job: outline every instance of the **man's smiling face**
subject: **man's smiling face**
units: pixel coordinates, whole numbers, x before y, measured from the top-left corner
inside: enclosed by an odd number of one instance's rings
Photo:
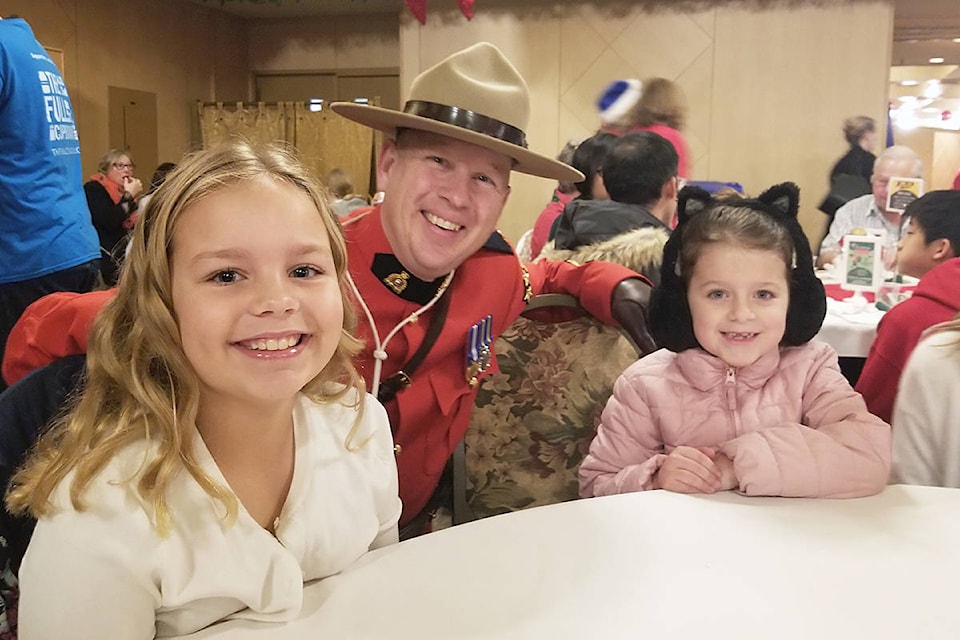
[[[512,160],[505,155],[441,135],[409,129],[400,132],[397,141],[384,142],[378,166],[378,182],[385,194],[382,210],[382,222],[385,233],[397,258],[412,274],[427,282],[445,275],[460,265],[483,245],[494,230],[510,192],[509,181]]]

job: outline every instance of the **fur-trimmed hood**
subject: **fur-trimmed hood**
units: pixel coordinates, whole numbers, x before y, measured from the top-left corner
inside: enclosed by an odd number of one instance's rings
[[[659,283],[660,268],[664,247],[669,236],[668,229],[659,227],[642,227],[615,236],[609,239],[572,249],[555,249],[553,241],[547,243],[539,257],[557,261],[571,260],[578,263],[593,261],[605,261],[619,264],[642,274],[652,281],[655,285]]]

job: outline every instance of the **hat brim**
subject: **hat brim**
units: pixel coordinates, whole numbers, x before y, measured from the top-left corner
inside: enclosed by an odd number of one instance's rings
[[[329,107],[336,113],[351,120],[392,135],[400,128],[407,128],[430,132],[466,142],[508,156],[514,160],[513,170],[522,173],[557,180],[561,182],[580,182],[585,178],[581,172],[561,162],[491,136],[439,121],[390,109],[348,102],[335,102]]]

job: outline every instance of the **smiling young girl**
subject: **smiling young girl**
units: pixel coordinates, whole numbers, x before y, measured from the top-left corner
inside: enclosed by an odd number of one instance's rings
[[[344,294],[345,243],[320,187],[290,154],[276,147],[257,148],[239,143],[190,156],[168,177],[137,229],[116,297],[98,315],[90,340],[85,387],[71,411],[50,430],[14,481],[6,502],[13,511],[34,515],[39,520],[21,568],[20,632],[23,638],[150,638],[186,634],[229,616],[278,622],[294,617],[301,607],[303,582],[338,573],[370,549],[395,542],[400,508],[392,440],[384,409],[366,393],[350,360],[360,346],[350,333],[356,321]]]
[[[661,349],[630,366],[619,379],[602,415],[600,428],[580,469],[580,496],[587,497],[661,488],[686,493],[707,493],[735,489],[749,495],[824,497],[855,497],[878,493],[886,483],[890,463],[891,427],[868,412],[861,396],[852,390],[839,370],[836,353],[828,345],[811,340],[819,330],[825,314],[825,291],[814,275],[809,245],[796,219],[799,190],[787,182],[770,189],[755,200],[713,200],[700,188],[686,188],[680,193],[679,223],[665,249],[661,285],[652,293],[650,326]]]

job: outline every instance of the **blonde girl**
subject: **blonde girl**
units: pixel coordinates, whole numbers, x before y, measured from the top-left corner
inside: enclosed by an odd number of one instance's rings
[[[150,638],[187,634],[229,616],[279,622],[294,617],[301,607],[303,582],[337,573],[372,548],[396,542],[400,506],[391,437],[385,411],[366,394],[351,359],[360,346],[351,333],[356,321],[343,289],[346,253],[341,231],[321,188],[288,150],[239,142],[188,156],[157,190],[150,208],[138,224],[115,298],[101,311],[91,332],[85,386],[71,410],[44,436],[23,468],[15,476],[6,500],[9,510],[39,519],[21,568],[20,632],[23,638]]]

